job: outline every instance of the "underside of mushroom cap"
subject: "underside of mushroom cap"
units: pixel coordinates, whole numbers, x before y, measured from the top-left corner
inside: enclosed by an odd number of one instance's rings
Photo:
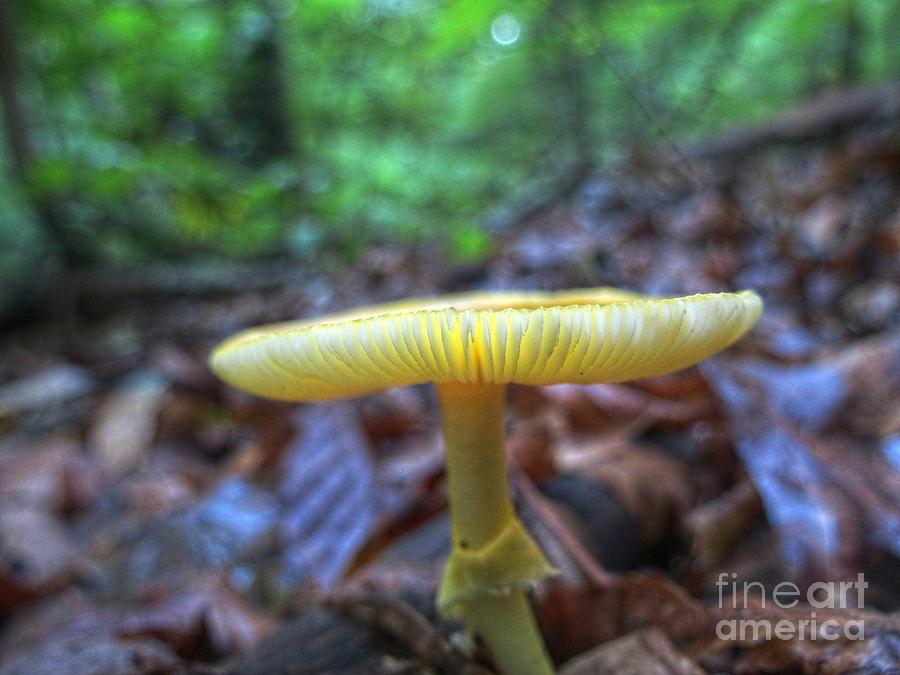
[[[551,293],[487,292],[411,300],[246,331],[225,342],[211,354],[211,367],[226,383],[266,398],[295,401],[323,400],[357,396],[381,389],[427,382],[518,383],[535,385],[621,381],[671,372],[691,365],[731,345],[752,327],[762,311],[762,300],[752,292],[695,295],[681,298],[658,298],[605,288]]]

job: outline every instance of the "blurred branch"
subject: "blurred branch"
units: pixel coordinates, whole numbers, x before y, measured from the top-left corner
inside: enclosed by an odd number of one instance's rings
[[[93,301],[114,301],[136,296],[149,297],[199,296],[225,295],[249,291],[259,291],[302,284],[309,280],[309,272],[305,272],[294,262],[277,263],[264,261],[240,263],[213,261],[205,263],[194,260],[180,264],[162,263],[129,268],[113,267],[80,270],[70,276],[69,282],[79,298],[89,298]]]
[[[333,607],[355,622],[376,632],[387,636],[408,649],[430,671],[435,667],[441,672],[462,675],[490,675],[490,671],[465,658],[426,617],[407,604],[382,594],[351,591],[346,591],[324,598],[325,607]]]
[[[888,83],[858,87],[827,92],[765,123],[742,128],[702,142],[686,150],[687,156],[693,159],[727,159],[731,157],[739,158],[773,144],[786,144],[807,142],[838,134],[856,125],[871,123],[900,121],[900,80]],[[680,157],[674,157],[674,161],[680,161]]]
[[[506,208],[498,209],[487,217],[488,228],[497,232],[512,230],[517,226],[541,215],[572,196],[591,175],[595,167],[592,163],[577,159],[562,168],[558,173],[547,180],[546,176],[523,192],[529,196]]]

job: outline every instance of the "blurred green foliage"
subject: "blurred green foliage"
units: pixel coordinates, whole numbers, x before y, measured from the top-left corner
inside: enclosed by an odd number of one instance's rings
[[[11,0],[20,69],[15,84],[22,98],[36,154],[22,189],[7,162],[0,190],[0,270],[8,271],[49,250],[34,204],[52,204],[70,234],[85,243],[96,261],[124,263],[156,257],[181,257],[204,253],[239,256],[292,254],[303,260],[329,248],[352,252],[375,240],[438,239],[457,260],[478,259],[490,250],[490,235],[481,227],[486,213],[498,205],[526,198],[533,182],[579,162],[601,165],[629,145],[687,138],[767,115],[826,86],[894,77],[900,70],[900,3],[895,0],[755,0],[745,1],[553,0],[436,2],[400,0]]]

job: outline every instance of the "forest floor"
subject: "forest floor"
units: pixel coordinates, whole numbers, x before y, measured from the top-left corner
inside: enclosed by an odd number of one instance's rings
[[[218,383],[205,364],[215,343],[243,327],[403,297],[471,288],[569,288],[610,285],[665,295],[753,288],[765,298],[766,311],[752,334],[724,354],[679,374],[625,384],[510,389],[508,419],[511,485],[521,516],[561,573],[535,592],[535,609],[554,659],[568,673],[820,673],[900,671],[900,167],[900,124],[860,123],[813,141],[758,145],[722,156],[665,162],[636,152],[612,173],[589,178],[564,203],[547,203],[497,231],[493,252],[483,264],[451,265],[431,246],[375,245],[348,269],[334,271],[312,262],[262,275],[237,269],[225,285],[163,268],[114,280],[88,279],[65,313],[0,335],[0,674],[297,673],[490,672],[490,662],[432,609],[434,592],[449,542],[436,400],[428,386],[394,390],[347,402],[295,406],[258,400]],[[720,634],[742,618],[795,625],[813,615],[825,627],[817,640]],[[856,582],[861,573],[869,586],[844,609],[809,605],[805,591],[813,581]],[[743,581],[757,581],[770,592],[781,582],[797,583],[803,601],[792,608],[741,593]],[[863,621],[865,640],[851,638]]]

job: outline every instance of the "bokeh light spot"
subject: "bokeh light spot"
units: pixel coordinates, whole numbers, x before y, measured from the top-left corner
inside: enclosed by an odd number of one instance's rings
[[[521,32],[521,27],[519,22],[511,15],[505,14],[498,17],[492,22],[491,29],[492,36],[495,42],[501,45],[506,46],[513,44],[518,40]]]

